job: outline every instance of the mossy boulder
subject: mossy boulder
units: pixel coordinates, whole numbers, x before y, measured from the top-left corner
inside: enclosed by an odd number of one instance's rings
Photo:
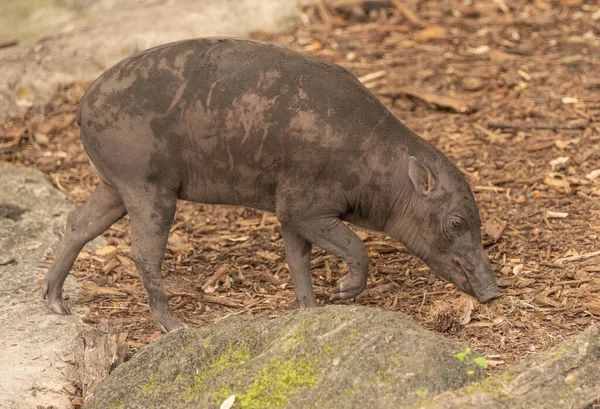
[[[247,409],[286,408],[387,408],[407,406],[429,399],[437,394],[483,380],[487,377],[480,358],[464,346],[425,330],[401,313],[355,306],[328,306],[321,308],[294,311],[277,318],[231,317],[209,327],[180,330],[162,337],[146,347],[101,382],[85,405],[85,409],[136,409],[218,408],[231,394],[236,396],[233,408]]]
[[[550,408],[593,409],[600,408],[600,324],[596,323],[583,332],[546,352],[537,355],[504,372],[490,377],[482,382],[474,383],[452,393],[442,395],[428,401],[420,402],[414,408],[449,409],[481,408],[492,409],[545,409]]]

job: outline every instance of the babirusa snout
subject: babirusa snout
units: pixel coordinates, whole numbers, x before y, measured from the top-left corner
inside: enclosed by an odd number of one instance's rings
[[[477,261],[475,264],[475,269],[469,277],[469,281],[474,295],[477,300],[482,303],[487,303],[500,297],[500,293],[497,284],[496,279],[485,251],[482,249]]]
[[[482,294],[477,296],[478,301],[481,303],[488,303],[500,297],[501,295],[497,286],[498,285],[494,285],[494,286],[488,289]]]

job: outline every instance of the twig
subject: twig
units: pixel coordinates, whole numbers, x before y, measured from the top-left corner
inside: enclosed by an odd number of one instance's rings
[[[326,25],[330,27],[335,26],[341,26],[345,25],[344,21],[337,17],[332,14],[327,4],[323,0],[319,0],[316,4],[320,15]]]
[[[386,89],[379,91],[378,94],[392,99],[392,106],[395,100],[405,95],[419,99],[431,105],[443,108],[446,108],[459,113],[467,113],[471,112],[475,109],[467,103],[454,96],[448,97],[430,93],[420,89],[405,87],[406,88],[394,89],[395,90]]]
[[[18,41],[16,40],[10,40],[12,41],[1,42],[0,45],[0,49],[7,48],[14,46],[18,44]]]
[[[562,268],[554,263],[545,261],[542,261],[541,263],[540,261],[540,265],[547,267],[554,268]]]
[[[589,121],[580,121],[568,123],[552,123],[536,122],[532,123],[512,121],[496,120],[492,120],[487,123],[487,128],[498,129],[505,129],[528,130],[556,130],[561,129],[570,130],[585,129],[589,125]]]
[[[383,77],[387,75],[387,71],[383,70],[379,70],[381,71],[376,71],[365,75],[358,78],[359,81],[364,84],[375,80]]]
[[[576,285],[586,283],[591,281],[591,279],[583,279],[579,280],[569,280],[561,281],[553,283],[553,286],[564,285]]]
[[[426,25],[422,20],[407,7],[403,4],[401,0],[391,0],[391,2],[404,16],[408,20],[415,25],[419,27],[425,27]]]
[[[501,193],[505,191],[505,189],[503,188],[498,187],[494,186],[476,186],[472,189],[475,191],[492,191],[497,193]]]
[[[210,303],[222,305],[227,307],[236,308],[241,308],[244,306],[243,305],[229,300],[213,296],[205,295],[203,295],[200,300],[206,303]]]
[[[216,283],[224,276],[229,272],[230,268],[231,267],[227,264],[222,264],[219,268],[202,286],[202,290],[206,290],[209,287]]]
[[[600,251],[593,251],[595,252],[586,253],[574,256],[560,258],[554,261],[555,264],[561,266],[565,261],[569,262],[586,260],[586,259],[594,257],[600,255]]]
[[[16,264],[17,262],[15,258],[6,258],[8,259],[0,260],[0,266],[4,266],[12,264]]]
[[[424,290],[424,291],[422,300],[420,305],[418,309],[418,313],[420,313],[425,302],[427,294],[427,289]]]
[[[487,129],[481,125],[477,123],[474,123],[473,126],[475,128],[482,133],[490,138],[494,138],[498,137],[498,135],[491,131]]]

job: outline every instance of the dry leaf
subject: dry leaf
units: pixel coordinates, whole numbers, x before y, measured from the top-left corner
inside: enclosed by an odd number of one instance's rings
[[[507,221],[497,221],[487,220],[484,225],[484,231],[490,238],[494,243],[498,241],[507,225]]]
[[[584,56],[581,54],[576,54],[574,55],[570,55],[561,58],[557,61],[563,64],[572,64],[583,60]]]
[[[584,307],[590,312],[595,315],[600,316],[600,300],[594,300],[584,304]]]
[[[581,5],[582,4],[582,0],[560,0],[560,2],[563,6],[570,7],[577,7]]]
[[[369,237],[369,233],[365,231],[357,231],[356,233],[359,238],[363,241],[367,240]]]
[[[541,305],[557,308],[560,308],[562,305],[558,302],[554,300],[549,298],[544,294],[540,294],[536,294],[534,298],[535,302]]]
[[[71,383],[67,383],[62,386],[63,391],[70,395],[75,395],[77,391],[76,386]]]
[[[34,141],[40,145],[44,145],[42,146],[48,145],[49,141],[50,141],[48,136],[44,133],[40,132],[35,132],[34,135]]]
[[[472,322],[474,323],[470,323],[468,326],[472,328],[486,328],[493,327],[494,325],[493,323],[487,322]]]
[[[189,242],[187,235],[182,235],[175,233],[168,238],[168,246],[171,250],[179,252],[183,252],[188,251],[192,249],[192,247]]]
[[[482,45],[474,48],[470,47],[468,47],[468,51],[470,54],[479,55],[485,54],[489,52],[490,51],[490,47],[486,45]]]
[[[110,287],[101,287],[97,285],[89,283],[83,286],[84,291],[88,294],[97,295],[111,295],[126,296],[127,294],[118,290],[118,289]]]
[[[485,85],[482,79],[478,77],[467,77],[462,79],[462,86],[465,90],[472,91],[476,91],[482,89]]]
[[[577,98],[571,97],[563,97],[561,101],[564,104],[573,104],[579,102]]]
[[[321,41],[314,39],[306,46],[305,46],[304,50],[307,52],[314,52],[322,49],[323,47],[323,45]]]
[[[543,183],[551,187],[562,189],[566,193],[570,192],[570,185],[563,175],[554,172],[550,172],[545,178]]]
[[[101,256],[106,256],[115,252],[118,249],[114,246],[110,245],[96,250],[95,253],[96,255]]]
[[[256,254],[260,257],[267,260],[272,261],[276,261],[280,259],[282,257],[281,256],[277,254],[272,252],[262,251],[257,251]]]
[[[441,39],[445,38],[447,33],[445,28],[441,26],[432,26],[424,29],[415,34],[414,40],[418,42],[427,42],[431,40],[437,39]]]
[[[592,171],[585,176],[586,178],[587,179],[592,181],[600,177],[600,169],[597,169]]]
[[[549,163],[551,167],[552,170],[554,170],[560,165],[567,163],[570,158],[567,156],[562,156],[560,157],[559,157],[550,161]]]
[[[47,122],[40,125],[40,132],[47,134],[53,134],[57,132],[61,131],[69,126],[75,119],[76,115],[74,114],[69,114],[56,116],[52,118]]]
[[[558,212],[547,210],[546,213],[547,217],[553,219],[563,219],[567,217],[569,213],[565,212]]]
[[[231,409],[233,405],[235,402],[235,395],[231,395],[220,405],[220,409]]]
[[[591,182],[588,180],[576,177],[567,177],[566,180],[572,185],[589,185]]]
[[[459,324],[463,326],[467,324],[471,321],[471,317],[474,306],[473,301],[471,298],[469,298],[465,307],[465,310],[459,321]]]
[[[489,51],[488,55],[492,61],[500,63],[517,59],[518,58],[516,55],[507,53],[502,51],[498,49],[491,49],[490,50],[488,46],[487,46],[482,46],[477,48],[481,48],[486,47]]]

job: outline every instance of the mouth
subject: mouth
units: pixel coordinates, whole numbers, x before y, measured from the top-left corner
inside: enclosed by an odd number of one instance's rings
[[[470,276],[463,268],[463,272],[465,275],[469,291],[464,291],[468,294],[472,296],[477,299],[479,303],[485,304],[489,303],[494,300],[500,298],[501,295],[497,286],[495,280],[483,290],[475,290],[476,286],[474,286],[471,282]]]
[[[501,295],[498,289],[493,289],[485,294],[485,295],[480,297],[476,297],[480,303],[485,304],[490,302],[501,297]]]
[[[456,261],[456,263],[459,267],[461,272],[453,272],[448,276],[452,278],[451,281],[456,285],[459,290],[477,299],[479,303],[485,304],[501,297],[501,295],[494,279],[492,283],[483,289],[476,283],[472,283],[472,276],[462,263]]]

